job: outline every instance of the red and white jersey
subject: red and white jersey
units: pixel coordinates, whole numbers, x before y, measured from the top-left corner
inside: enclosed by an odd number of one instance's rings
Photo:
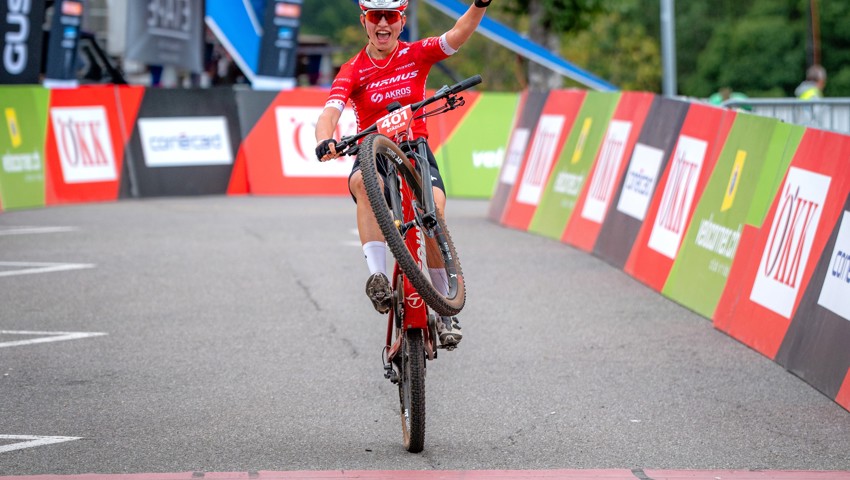
[[[457,52],[448,45],[444,35],[440,37],[433,37],[410,43],[401,41],[389,60],[374,60],[369,57],[365,48],[342,66],[333,83],[325,107],[332,107],[342,111],[347,101],[351,101],[357,121],[358,131],[371,125],[387,113],[386,106],[395,101],[405,105],[423,100],[426,95],[426,80],[432,65],[447,58]],[[413,134],[415,138],[428,136],[424,118],[414,121]]]

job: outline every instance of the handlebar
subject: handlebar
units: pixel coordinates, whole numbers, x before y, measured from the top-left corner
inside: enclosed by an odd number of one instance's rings
[[[412,111],[415,112],[426,106],[461,92],[481,83],[483,78],[479,75],[475,75],[450,86],[443,86],[432,96],[421,101],[410,105]],[[340,141],[336,143],[336,151],[346,155],[355,153],[353,152],[345,152],[351,147],[356,145],[357,141],[369,134],[374,133],[378,127],[374,124],[351,136],[343,137]]]

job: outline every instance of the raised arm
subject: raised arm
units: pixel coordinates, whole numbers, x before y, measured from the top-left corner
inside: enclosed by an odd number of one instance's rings
[[[468,10],[459,18],[455,24],[446,34],[446,41],[453,49],[457,50],[469,39],[480,23],[483,17],[487,7],[490,3],[489,1],[485,2],[480,0],[475,0]]]

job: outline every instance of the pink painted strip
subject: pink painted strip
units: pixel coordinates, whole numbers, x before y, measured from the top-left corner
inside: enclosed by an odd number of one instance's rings
[[[850,471],[822,471],[724,470],[645,470],[634,473],[630,470],[619,469],[599,470],[515,470],[425,471],[301,471],[279,472],[270,471],[250,472],[194,472],[172,473],[51,475],[17,476],[0,476],[0,480],[353,480],[393,480],[397,479],[412,480],[471,480],[542,479],[597,480],[636,480],[640,479],[661,480],[850,480]]]

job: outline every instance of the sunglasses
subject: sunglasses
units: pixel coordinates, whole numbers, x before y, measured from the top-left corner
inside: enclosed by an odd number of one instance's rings
[[[394,24],[400,21],[402,16],[401,12],[393,10],[370,10],[365,12],[365,16],[367,20],[371,23],[375,24],[379,24],[382,18],[385,18],[388,24]]]

